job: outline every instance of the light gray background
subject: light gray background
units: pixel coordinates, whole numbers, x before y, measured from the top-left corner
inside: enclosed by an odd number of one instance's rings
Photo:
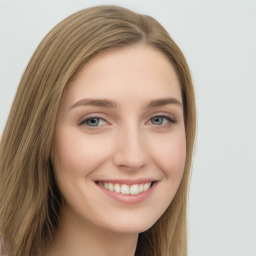
[[[182,0],[170,1],[158,0],[154,1],[142,0],[119,0],[113,1],[93,0],[47,0],[41,1],[29,0],[0,0],[0,134],[1,134],[20,78],[33,52],[41,40],[50,29],[68,15],[80,9],[99,4],[115,4],[125,6],[137,11],[151,15],[164,25],[183,51],[190,65],[195,85],[198,105],[198,129],[197,146],[191,183],[188,220],[189,224],[189,256],[256,256],[256,227],[255,216],[256,212],[255,169],[256,142],[255,133],[255,119],[256,53],[255,49],[256,41],[255,31],[256,17],[256,1],[236,0],[222,0],[188,1]]]

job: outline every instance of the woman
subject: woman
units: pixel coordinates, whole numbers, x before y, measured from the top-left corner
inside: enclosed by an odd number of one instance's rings
[[[162,26],[151,17],[137,14],[124,8],[113,6],[99,6],[80,11],[67,18],[59,24],[44,38],[29,63],[20,83],[1,141],[0,150],[0,233],[10,256],[39,255],[155,255],[172,256],[187,255],[186,229],[186,208],[189,171],[191,164],[195,132],[195,105],[193,88],[189,69],[183,54]]]

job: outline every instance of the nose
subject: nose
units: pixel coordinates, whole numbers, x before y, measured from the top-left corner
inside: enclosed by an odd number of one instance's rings
[[[123,130],[119,135],[117,139],[116,147],[115,152],[113,158],[114,164],[119,167],[122,167],[128,170],[137,170],[141,169],[145,166],[146,166],[149,160],[149,155],[148,157],[147,149],[145,144],[145,140],[143,140],[143,135],[142,137],[139,133],[138,128],[131,128],[131,127],[127,129],[123,129]]]

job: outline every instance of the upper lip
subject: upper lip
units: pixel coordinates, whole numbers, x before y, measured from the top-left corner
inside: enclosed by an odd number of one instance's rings
[[[135,179],[137,180],[123,179],[118,180],[116,179],[109,179],[97,180],[96,182],[110,183],[115,184],[128,184],[126,185],[141,184],[148,183],[158,181],[155,179],[151,179],[145,178],[147,179]]]

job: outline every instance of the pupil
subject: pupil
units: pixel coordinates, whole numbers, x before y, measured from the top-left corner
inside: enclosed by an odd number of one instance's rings
[[[87,124],[91,126],[97,126],[99,122],[99,119],[95,118],[92,118],[87,120]]]
[[[153,123],[158,124],[162,124],[163,120],[163,118],[161,117],[154,117],[153,119]]]

